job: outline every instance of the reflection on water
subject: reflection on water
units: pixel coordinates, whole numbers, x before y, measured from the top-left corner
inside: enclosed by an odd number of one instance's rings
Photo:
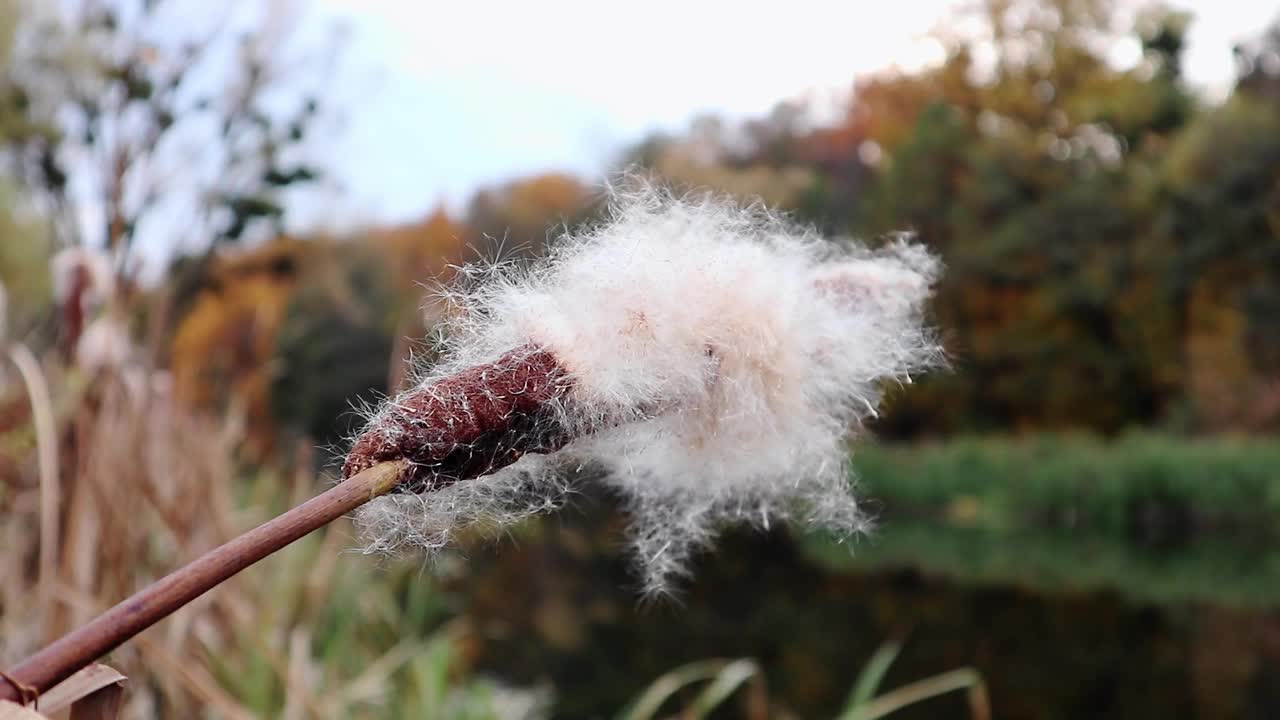
[[[1263,608],[1280,605],[1280,548],[1203,536],[1174,548],[1156,548],[1119,541],[1111,537],[1068,531],[1036,532],[1031,531],[1001,532],[893,520],[883,523],[873,536],[848,547],[819,538],[808,538],[801,543],[809,557],[834,571],[914,568],[966,584],[1007,585],[1043,592],[1114,591],[1132,601],[1166,605],[1192,603]]]
[[[616,515],[604,508],[581,508],[545,521],[498,551],[474,550],[459,589],[466,593],[477,665],[517,683],[551,680],[561,693],[557,717],[609,717],[652,679],[690,659],[753,656],[765,666],[771,700],[805,718],[830,717],[840,705],[862,664],[883,640],[910,632],[906,647],[886,679],[885,689],[956,667],[974,664],[988,681],[997,718],[1280,718],[1280,557],[1203,544],[1161,554],[1114,547],[1073,535],[1007,536],[888,522],[874,538],[850,549],[812,538],[797,542],[784,534],[731,533],[697,569],[695,578],[676,600],[640,605],[620,547]],[[965,702],[958,696],[939,698],[894,716],[904,718],[965,718]]]

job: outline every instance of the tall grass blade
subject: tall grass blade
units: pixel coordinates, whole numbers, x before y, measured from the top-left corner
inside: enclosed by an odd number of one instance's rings
[[[957,690],[968,690],[968,698],[972,720],[990,720],[990,704],[984,681],[975,668],[960,668],[903,686],[880,696],[860,706],[853,708],[843,716],[841,720],[877,720],[905,707]]]
[[[678,691],[692,684],[714,678],[730,663],[723,660],[704,660],[683,665],[664,674],[654,681],[629,708],[620,715],[618,720],[652,720],[664,704]]]
[[[740,659],[731,662],[724,666],[715,677],[690,705],[685,715],[694,720],[700,720],[706,717],[737,691],[745,683],[760,676],[760,667],[751,659]]]
[[[36,357],[24,344],[14,343],[9,348],[9,356],[21,375],[28,394],[34,422],[38,454],[40,537],[37,591],[40,611],[44,612],[51,606],[57,546],[59,536],[58,517],[60,505],[59,464],[56,422],[48,385]]]
[[[893,640],[883,643],[865,664],[858,677],[847,701],[841,719],[846,720],[853,717],[857,709],[865,705],[874,697],[890,667],[902,650],[902,641]]]

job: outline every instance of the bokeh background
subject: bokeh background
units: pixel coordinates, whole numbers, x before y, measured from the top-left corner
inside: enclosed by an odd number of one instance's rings
[[[859,488],[881,521],[874,535],[849,544],[787,527],[765,534],[730,531],[674,599],[643,604],[623,551],[617,504],[600,493],[495,543],[465,540],[445,559],[363,557],[345,520],[278,554],[109,656],[130,678],[126,717],[581,718],[617,717],[874,718],[901,704],[897,718],[1266,718],[1280,716],[1280,34],[1280,9],[1256,2],[1139,3],[1096,0],[979,0],[908,3],[661,3],[641,5],[345,2],[196,3],[177,0],[5,0],[0,28],[0,664],[7,665],[184,561],[326,487],[357,416],[352,407],[402,388],[435,318],[424,286],[474,258],[538,256],[567,228],[598,216],[605,178],[635,168],[679,187],[761,201],[830,233],[878,242],[894,231],[915,231],[948,265],[930,312],[954,365],[891,394],[885,413],[851,450]]]

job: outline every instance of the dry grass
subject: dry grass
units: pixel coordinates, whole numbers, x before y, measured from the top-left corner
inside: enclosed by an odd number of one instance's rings
[[[0,668],[89,619],[152,580],[314,492],[323,482],[312,473],[307,450],[279,467],[247,471],[236,462],[243,435],[235,420],[199,417],[173,404],[160,377],[135,371],[88,379],[53,362],[44,362],[36,382],[55,390],[50,398],[36,397],[36,414],[18,372],[0,372],[0,548]],[[109,662],[130,677],[123,717],[187,716],[197,707],[226,718],[399,717],[449,707],[467,716],[486,717],[498,689],[468,680],[464,661],[454,649],[463,627],[438,628],[446,616],[431,584],[413,568],[385,568],[341,552],[353,543],[351,530],[344,520],[210,592],[112,654]],[[34,417],[50,417],[54,429],[34,432]],[[58,465],[50,474],[49,454]]]
[[[83,622],[154,577],[230,537],[240,525],[232,500],[234,429],[178,411],[161,389],[136,377],[105,376],[89,381],[52,363],[45,363],[46,385],[60,389],[44,409],[37,400],[35,417],[48,414],[56,418],[56,431],[35,436],[36,455],[56,455],[62,470],[49,479],[47,461],[40,463],[42,482],[34,482],[19,446],[12,476],[3,477],[4,556],[0,556],[4,577],[24,580],[0,585],[0,655],[8,663]],[[132,682],[129,702],[136,712],[144,706],[158,708],[195,699],[195,686],[167,673],[148,673],[153,660],[171,658],[178,664],[224,642],[225,631],[217,619],[227,616],[226,605],[242,603],[243,583],[232,583],[226,592],[211,594],[148,633],[144,641],[119,650],[111,659],[125,674],[155,682]],[[31,593],[33,585],[47,591]]]

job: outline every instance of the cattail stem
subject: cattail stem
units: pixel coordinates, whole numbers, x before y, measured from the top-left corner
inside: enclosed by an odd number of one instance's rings
[[[84,667],[247,567],[373,499],[392,490],[406,477],[410,462],[405,460],[380,463],[351,476],[327,491],[214,549],[113,607],[94,620],[61,638],[10,669],[0,681],[0,700],[23,700],[23,686],[44,692]]]
[[[374,423],[353,446],[344,467],[345,480],[324,493],[213,550],[144,589],[0,675],[0,700],[24,700],[26,695],[43,692],[250,565],[371,500],[401,486],[426,492],[503,468],[524,454],[555,451],[570,439],[556,424],[543,422],[546,407],[564,394],[571,381],[550,352],[522,346],[489,363],[469,368],[402,395],[395,403],[396,411]]]

